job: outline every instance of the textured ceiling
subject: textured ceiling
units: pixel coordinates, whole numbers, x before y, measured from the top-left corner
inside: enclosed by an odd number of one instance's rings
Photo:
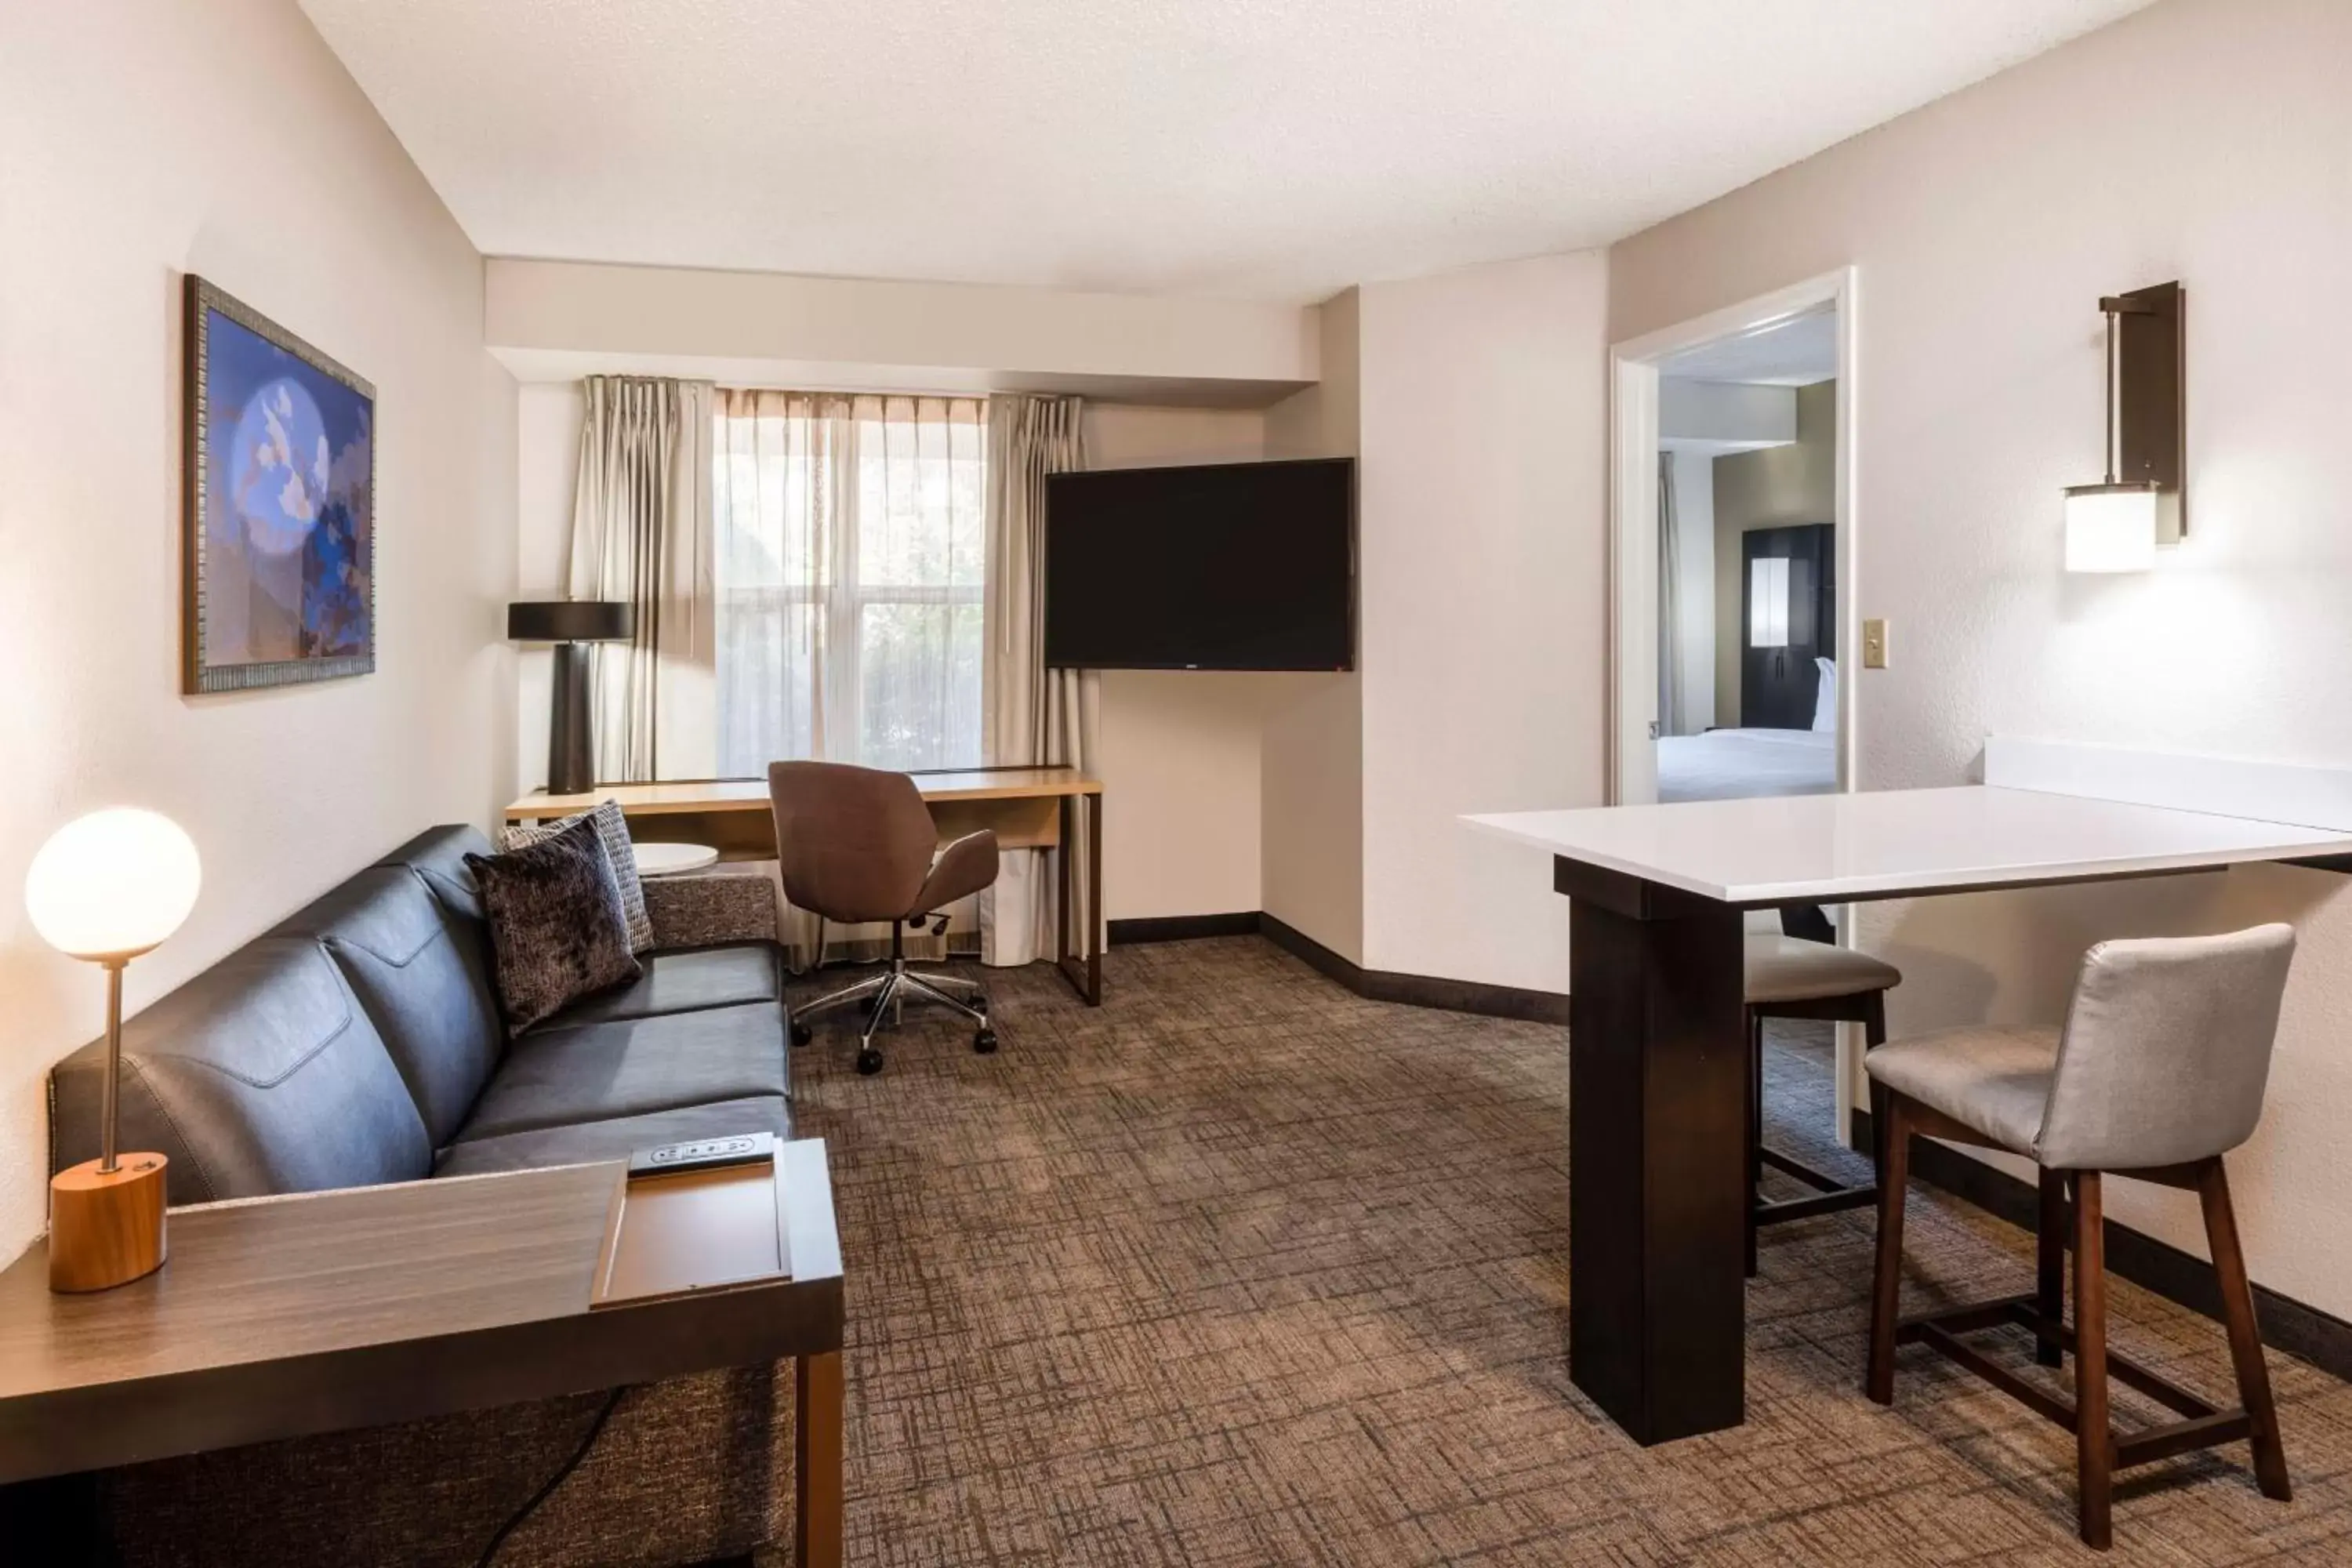
[[[300,0],[479,247],[492,254],[1107,289],[1313,300],[1347,284],[1614,240],[2135,9],[2147,0]]]
[[[1837,374],[1837,318],[1833,310],[1811,312],[1763,328],[1709,342],[1661,358],[1656,367],[1662,376],[1699,381],[1804,386],[1832,378]]]

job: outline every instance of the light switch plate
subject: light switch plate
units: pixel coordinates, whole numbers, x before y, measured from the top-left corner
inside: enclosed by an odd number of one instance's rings
[[[1888,667],[1888,622],[1884,619],[1865,619],[1862,624],[1862,661],[1864,668],[1885,668]]]

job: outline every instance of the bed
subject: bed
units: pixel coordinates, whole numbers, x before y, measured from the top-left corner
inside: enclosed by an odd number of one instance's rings
[[[1830,793],[1836,785],[1835,732],[1830,730],[1717,729],[1697,735],[1660,737],[1656,742],[1657,800],[1666,802]]]

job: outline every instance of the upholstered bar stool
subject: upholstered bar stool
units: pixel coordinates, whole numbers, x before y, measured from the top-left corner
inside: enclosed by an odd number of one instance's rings
[[[2109,1546],[2112,1471],[2218,1444],[2249,1438],[2261,1492],[2284,1501],[2291,1490],[2221,1156],[2252,1135],[2261,1111],[2277,1018],[2295,939],[2290,927],[2277,923],[2222,936],[2106,942],[2085,953],[2063,1028],[1962,1028],[1884,1046],[1867,1060],[1887,1121],[1865,1392],[1875,1403],[1891,1404],[1895,1346],[1921,1341],[2077,1436],[2080,1536],[2096,1549]],[[2200,1197],[2242,1407],[2226,1411],[2107,1350],[2102,1226],[2103,1173],[2198,1191]],[[2027,1155],[2038,1163],[2042,1203],[2036,1291],[1906,1320],[1897,1316],[1908,1141],[1917,1134]],[[2030,1329],[2043,1365],[2074,1352],[2075,1396],[2072,1405],[1984,1355],[1959,1336],[2005,1323]],[[2110,1426],[2107,1382],[2110,1374],[2179,1414],[2182,1419],[2124,1435]],[[2074,1325],[2063,1324],[2063,1247],[2069,1201],[2075,1255]]]
[[[1746,1143],[1748,1196],[1746,1233],[1746,1272],[1752,1278],[1757,1272],[1759,1226],[1869,1205],[1877,1200],[1876,1184],[1850,1186],[1780,1152],[1765,1147],[1762,1139],[1763,1023],[1769,1017],[1852,1022],[1864,1026],[1867,1047],[1881,1046],[1885,1037],[1884,993],[1902,981],[1895,966],[1858,952],[1781,934],[1749,934],[1744,948],[1744,984],[1749,1054]],[[1811,1196],[1767,1203],[1761,1195],[1762,1171],[1767,1164],[1817,1190]]]

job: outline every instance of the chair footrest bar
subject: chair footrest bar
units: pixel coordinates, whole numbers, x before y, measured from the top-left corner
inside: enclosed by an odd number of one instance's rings
[[[1877,1203],[1878,1194],[1875,1185],[1837,1190],[1802,1198],[1760,1203],[1754,1207],[1754,1222],[1759,1226],[1805,1219],[1833,1213],[1868,1207]]]
[[[1756,1153],[1761,1162],[1797,1180],[1822,1191],[1835,1192],[1860,1189],[1844,1180],[1828,1175],[1790,1156],[1768,1147],[1759,1147]]]
[[[2024,1294],[1906,1317],[1896,1322],[1896,1343],[1923,1342],[2063,1428],[2074,1430],[2078,1415],[2071,1403],[1990,1359],[1958,1336],[2005,1326],[2022,1327],[2071,1354],[2075,1352],[2075,1332],[2068,1324],[2042,1316],[2036,1296]],[[2220,1410],[2196,1394],[2109,1349],[2105,1359],[2109,1375],[2183,1415],[2184,1420],[2112,1437],[2116,1468],[2144,1464],[2196,1449],[2248,1438],[2252,1433],[2251,1417],[2242,1409]]]

